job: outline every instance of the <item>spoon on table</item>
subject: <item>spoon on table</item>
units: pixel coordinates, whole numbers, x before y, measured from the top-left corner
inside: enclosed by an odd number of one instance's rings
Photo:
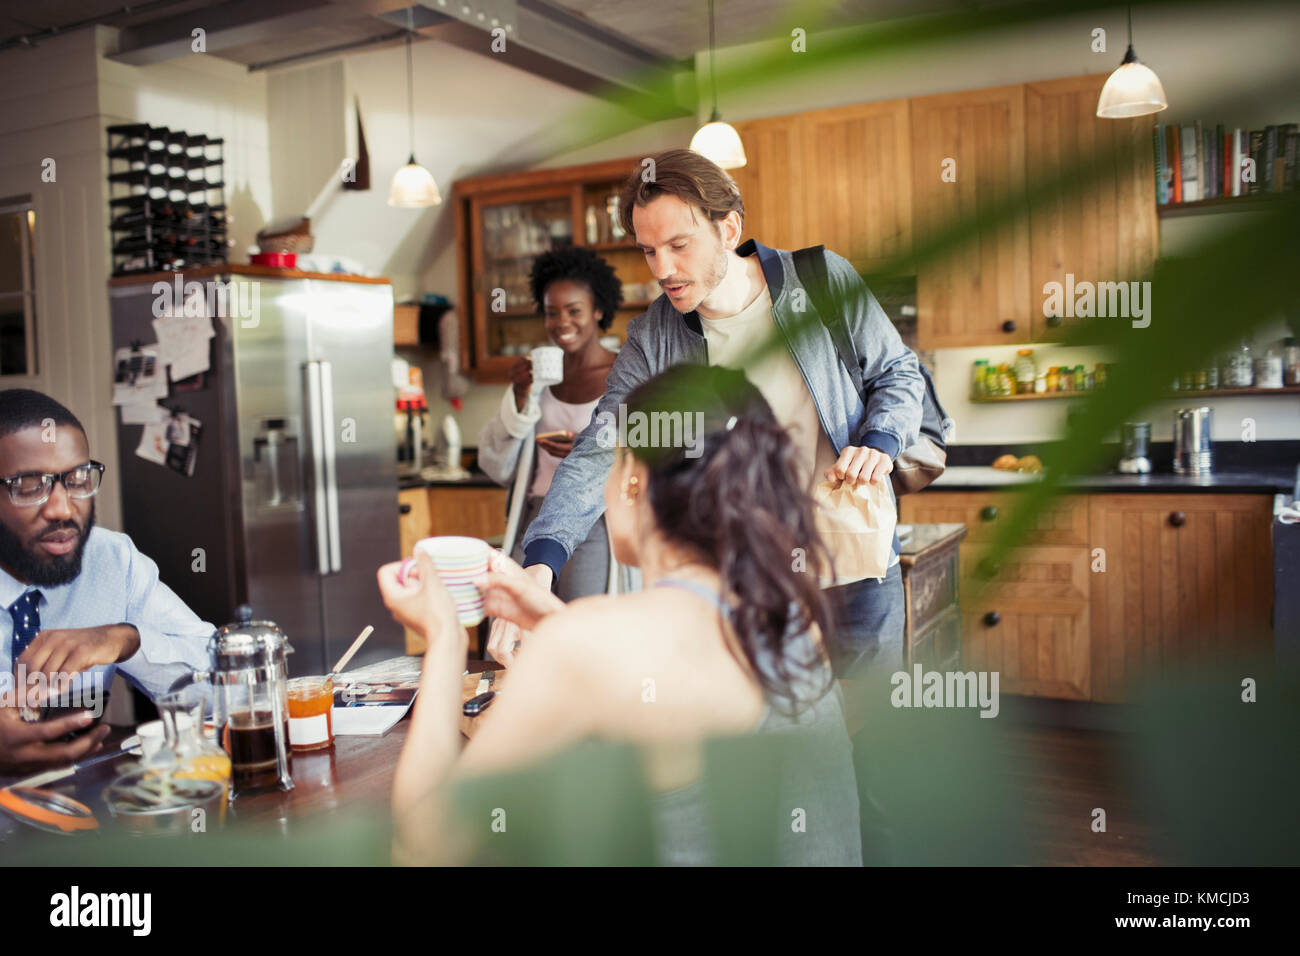
[[[327,679],[333,679],[340,673],[368,638],[374,630],[373,626],[368,625],[358,636],[342,657],[341,657],[327,676]]]

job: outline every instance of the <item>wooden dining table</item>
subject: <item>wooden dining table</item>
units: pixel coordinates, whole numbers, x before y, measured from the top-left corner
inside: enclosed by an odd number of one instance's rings
[[[383,736],[336,736],[333,748],[292,754],[292,790],[273,789],[236,796],[225,827],[246,828],[272,826],[283,832],[292,832],[296,824],[318,821],[325,815],[338,811],[388,807],[394,774],[411,725],[409,713]],[[83,769],[44,788],[82,802],[94,812],[102,829],[114,828],[114,821],[102,799],[103,789],[115,779],[119,768],[133,757],[125,756]],[[44,832],[0,810],[0,858],[6,849],[28,849],[34,841],[70,839],[62,835]],[[462,680],[462,702],[474,696],[485,673],[493,671],[493,690],[505,683],[502,665],[490,661],[470,660]],[[115,727],[96,757],[113,750],[135,730]],[[466,740],[474,733],[474,719],[461,716],[461,733]],[[0,786],[9,786],[22,778],[0,777]]]

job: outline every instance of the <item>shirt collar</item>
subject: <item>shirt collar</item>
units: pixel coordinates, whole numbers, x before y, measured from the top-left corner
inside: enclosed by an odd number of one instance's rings
[[[0,568],[0,606],[7,608],[23,594],[31,587],[19,581],[2,568]]]

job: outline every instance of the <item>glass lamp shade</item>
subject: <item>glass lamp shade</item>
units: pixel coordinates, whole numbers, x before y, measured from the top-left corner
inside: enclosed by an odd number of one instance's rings
[[[413,155],[410,161],[396,172],[393,178],[388,199],[389,206],[408,208],[425,207],[441,204],[442,200],[439,190],[430,172],[415,162]]]
[[[1161,84],[1154,71],[1134,59],[1127,59],[1107,79],[1100,95],[1096,115],[1103,118],[1124,118],[1151,114],[1166,109],[1168,104]]]
[[[706,124],[698,130],[691,140],[690,149],[702,155],[723,169],[730,169],[744,167],[747,161],[741,140],[737,132],[730,124],[714,120]]]

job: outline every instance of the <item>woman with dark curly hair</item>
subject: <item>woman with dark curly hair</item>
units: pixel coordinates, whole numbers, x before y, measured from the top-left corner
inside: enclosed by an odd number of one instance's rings
[[[588,424],[616,355],[600,344],[600,335],[609,329],[622,299],[621,283],[610,264],[586,248],[570,247],[543,253],[534,261],[530,278],[532,294],[552,343],[563,350],[563,382],[535,391],[529,357],[520,357],[511,370],[511,384],[503,396],[499,414],[480,431],[478,443],[479,466],[498,484],[509,486],[514,479],[524,441],[535,440],[536,452],[518,525],[518,541],[539,510],[559,462],[571,452],[574,438]],[[564,601],[607,591],[611,561],[604,519],[600,519],[575,552],[560,577],[557,592]],[[516,549],[515,558],[522,560],[522,549]]]

